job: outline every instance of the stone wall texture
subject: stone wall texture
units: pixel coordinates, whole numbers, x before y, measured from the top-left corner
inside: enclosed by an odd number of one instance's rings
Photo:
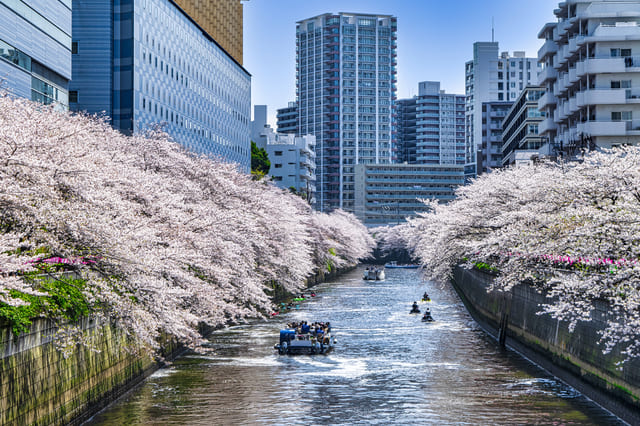
[[[569,331],[567,323],[553,318],[549,315],[539,315],[540,305],[548,301],[545,295],[526,285],[518,285],[510,292],[487,292],[493,276],[480,271],[455,268],[453,284],[472,316],[491,334],[499,338],[502,333],[507,345],[539,364],[598,403],[632,424],[640,424],[640,358],[619,365],[624,358],[616,349],[605,356],[602,351],[603,347],[597,344],[600,338],[598,332],[605,328],[608,313],[605,301],[595,303],[591,321],[579,323],[573,332]]]
[[[67,359],[56,347],[53,341],[57,328],[54,322],[44,319],[38,319],[33,322],[30,332],[15,339],[8,327],[0,328],[0,425],[41,425],[78,424],[121,395],[156,369],[158,365],[149,354],[133,355],[131,349],[131,341],[121,330],[109,325],[101,325],[89,319],[82,320],[81,325],[87,334],[94,349],[79,345]]]

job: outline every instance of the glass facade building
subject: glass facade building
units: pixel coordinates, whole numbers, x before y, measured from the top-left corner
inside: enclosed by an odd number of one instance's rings
[[[317,140],[317,208],[323,212],[338,208],[353,212],[355,196],[354,184],[356,164],[391,163],[396,136],[395,122],[396,76],[396,42],[397,22],[395,17],[388,15],[378,15],[341,13],[321,15],[297,22],[297,85],[298,135],[314,134]]]
[[[522,92],[511,108],[507,113],[502,123],[502,164],[503,166],[516,164],[516,154],[519,153],[527,152],[531,155],[541,156],[539,150],[546,142],[539,134],[539,126],[544,118],[544,113],[538,109],[538,101],[545,93],[544,88],[537,86],[527,86]]]
[[[73,79],[70,85],[70,107],[75,110],[96,113],[105,112],[111,119],[114,127],[126,134],[141,132],[159,125],[177,142],[193,152],[238,163],[243,171],[250,171],[250,107],[251,75],[188,15],[171,0],[74,0],[73,19]]]
[[[6,88],[15,95],[47,104],[55,103],[67,110],[69,102],[68,95],[68,87],[71,76],[72,28],[72,7],[71,0],[0,0],[0,75]]]

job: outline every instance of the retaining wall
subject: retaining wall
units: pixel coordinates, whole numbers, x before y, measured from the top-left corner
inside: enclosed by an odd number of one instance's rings
[[[579,323],[573,332],[569,332],[567,323],[553,318],[549,315],[538,315],[540,304],[547,302],[546,296],[528,285],[518,285],[509,293],[487,291],[493,276],[476,270],[469,270],[458,267],[454,273],[453,285],[473,317],[494,337],[504,339],[506,345],[529,358],[631,424],[640,424],[640,359],[635,359],[622,365],[617,364],[624,358],[615,350],[605,356],[602,352],[602,346],[597,344],[600,338],[598,332],[605,328],[608,313],[605,301],[596,303],[591,321]]]
[[[67,358],[54,346],[53,337],[57,329],[54,322],[43,319],[38,319],[33,322],[29,333],[23,334],[16,340],[8,327],[0,328],[0,425],[38,425],[79,424],[142,380],[159,367],[149,354],[135,355],[125,349],[133,343],[121,330],[109,325],[104,326],[89,319],[82,320],[80,325],[87,334],[92,344],[100,352],[84,347],[77,347]]]

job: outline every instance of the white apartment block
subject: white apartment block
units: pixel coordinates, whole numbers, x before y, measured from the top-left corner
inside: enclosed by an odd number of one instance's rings
[[[277,186],[284,189],[290,189],[294,188],[297,193],[303,195],[311,205],[315,207],[316,197],[316,155],[315,151],[316,139],[314,135],[308,135],[297,137],[293,134],[283,133],[275,133],[271,127],[265,126],[260,138],[265,144],[268,157],[271,163],[269,174]]]
[[[351,212],[354,208],[354,168],[356,164],[366,164],[391,163],[396,132],[393,124],[395,119],[394,104],[396,97],[396,40],[397,22],[395,17],[388,15],[340,13],[322,15],[297,22],[297,92],[298,122],[297,131],[299,135],[312,134],[317,138],[318,209],[325,212],[339,207]]]
[[[539,76],[539,84],[546,88],[546,93],[539,101],[538,106],[545,114],[545,120],[540,124],[539,131],[545,140],[563,152],[570,154],[577,148],[610,147],[619,144],[636,144],[640,142],[640,1],[590,1],[568,0],[561,3],[554,12],[559,22],[545,24],[537,37],[546,41],[538,53],[538,60],[544,68]]]
[[[537,83],[538,66],[537,58],[525,58],[525,52],[515,51],[511,57],[508,52],[499,53],[499,47],[498,42],[477,42],[473,44],[474,50],[473,59],[465,63],[465,91],[466,99],[465,122],[466,127],[465,156],[465,175],[469,177],[475,176],[479,172],[478,163],[478,156],[482,142],[482,104],[486,102],[505,101],[514,102],[526,85]]]

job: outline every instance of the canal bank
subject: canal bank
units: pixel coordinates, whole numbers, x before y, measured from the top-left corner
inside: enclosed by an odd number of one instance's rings
[[[153,353],[141,350],[127,334],[113,325],[101,323],[85,318],[76,324],[85,336],[87,345],[77,346],[66,354],[57,347],[54,337],[59,330],[55,322],[40,318],[33,321],[29,331],[15,338],[10,327],[0,327],[0,425],[21,424],[37,425],[80,424],[132,389],[170,360],[184,352],[184,348],[168,341],[162,344],[163,361],[158,362]],[[307,280],[308,287],[333,279],[354,268],[345,268],[324,273],[320,272]],[[209,334],[213,329],[202,330]]]
[[[603,301],[595,306],[592,321],[579,323],[573,332],[569,332],[567,323],[554,319],[549,315],[538,315],[539,305],[546,302],[546,296],[536,292],[531,286],[517,285],[509,293],[487,292],[493,276],[484,272],[457,267],[454,272],[453,285],[470,313],[486,332],[547,370],[630,424],[640,424],[640,360],[635,359],[621,365],[617,364],[625,358],[616,350],[604,356],[602,347],[596,344],[599,339],[599,332],[605,328],[607,317],[607,306]]]

